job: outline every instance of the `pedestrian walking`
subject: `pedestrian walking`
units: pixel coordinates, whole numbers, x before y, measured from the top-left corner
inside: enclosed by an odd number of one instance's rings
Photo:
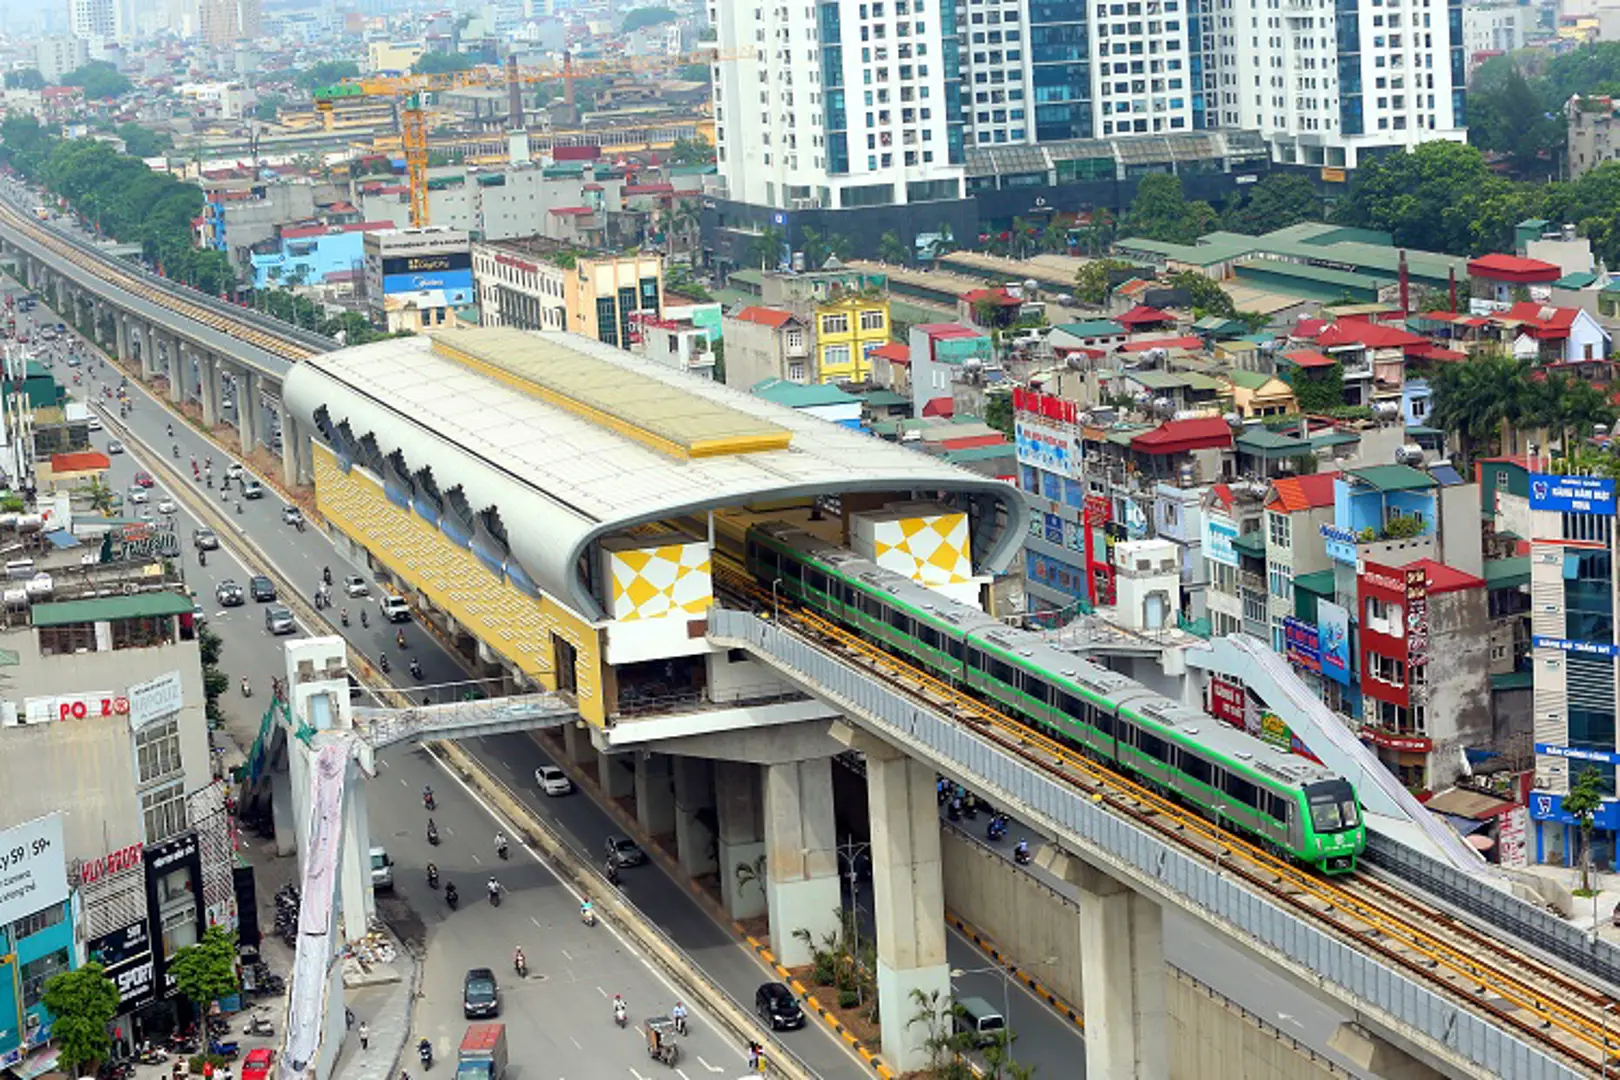
[[[361,1021],[358,1028],[358,1034],[361,1046],[363,1051],[368,1049],[369,1039],[369,1026],[365,1021]]]

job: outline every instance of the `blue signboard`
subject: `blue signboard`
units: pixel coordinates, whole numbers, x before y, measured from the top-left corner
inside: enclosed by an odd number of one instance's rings
[[[472,271],[468,268],[457,270],[432,271],[386,275],[382,278],[384,295],[403,292],[440,291],[457,291],[471,294],[473,287]]]
[[[1615,481],[1611,479],[1586,476],[1562,476],[1536,473],[1531,475],[1529,505],[1531,510],[1543,510],[1559,512],[1615,516]]]
[[[1202,520],[1202,549],[1205,556],[1211,560],[1232,567],[1238,566],[1238,558],[1232,544],[1239,534],[1236,526],[1227,522],[1215,520],[1207,513]]]
[[[1534,648],[1551,648],[1575,654],[1602,657],[1613,657],[1620,654],[1620,648],[1612,644],[1567,640],[1538,635],[1533,635],[1532,644]]]
[[[1329,558],[1349,566],[1355,566],[1357,562],[1356,541],[1355,535],[1348,530],[1329,524],[1324,524],[1318,529],[1325,542],[1325,551]]]
[[[1285,616],[1284,624],[1285,653],[1289,661],[1313,673],[1321,673],[1322,665],[1318,627],[1291,616]]]
[[[1529,813],[1532,820],[1557,822],[1568,825],[1578,825],[1580,820],[1563,809],[1563,795],[1536,791],[1529,796]],[[1601,830],[1614,830],[1620,827],[1620,801],[1605,799],[1593,817],[1594,827]]]
[[[1349,686],[1351,680],[1349,613],[1346,608],[1326,600],[1319,600],[1317,605],[1318,633],[1322,674],[1343,685]]]
[[[1536,743],[1534,748],[1537,755],[1551,756],[1612,765],[1620,764],[1620,753],[1585,748],[1564,746],[1542,743]]]

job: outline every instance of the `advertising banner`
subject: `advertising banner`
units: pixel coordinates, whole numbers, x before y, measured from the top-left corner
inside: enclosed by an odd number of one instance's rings
[[[439,273],[429,273],[390,275],[383,278],[383,292],[385,297],[402,294],[425,293],[444,293],[453,304],[470,303],[474,290],[472,274],[469,269]]]
[[[1216,673],[1211,679],[1209,695],[1209,712],[1213,717],[1241,730],[1245,728],[1245,712],[1247,693],[1243,684]]]
[[[1324,541],[1326,554],[1335,561],[1353,567],[1357,562],[1356,536],[1347,529],[1343,529],[1331,524],[1322,524],[1318,529]]]
[[[155,998],[154,968],[148,920],[144,917],[116,931],[91,940],[86,945],[87,960],[101,963],[119,990],[121,1011],[136,1008],[149,1002]]]
[[[1017,414],[1015,426],[1016,453],[1018,462],[1072,479],[1081,459],[1077,437],[1073,430],[1066,430],[1055,424],[1038,420],[1028,414]]]
[[[470,270],[472,265],[470,251],[435,254],[387,257],[382,260],[382,272],[384,276],[424,273],[441,273],[457,270]]]
[[[129,690],[130,725],[132,730],[139,731],[150,723],[177,713],[183,707],[183,694],[179,671],[173,671],[147,682],[132,685]]]
[[[1528,815],[1526,807],[1519,806],[1509,811],[1500,818],[1498,841],[1499,864],[1504,867],[1521,868],[1528,865],[1527,852]]]
[[[1542,743],[1535,743],[1534,750],[1537,755],[1560,757],[1568,759],[1593,762],[1610,765],[1620,764],[1620,753],[1577,747],[1572,747]]]
[[[0,833],[0,924],[9,924],[50,906],[64,902],[69,898],[62,819],[59,814],[53,814],[17,825]]]
[[[1216,519],[1207,513],[1202,520],[1202,553],[1211,560],[1234,568],[1238,566],[1238,559],[1232,544],[1238,535],[1238,528],[1232,523]]]
[[[1317,605],[1318,617],[1318,639],[1321,670],[1323,675],[1347,686],[1351,683],[1349,613],[1345,608],[1327,600],[1319,600]]]
[[[162,843],[144,848],[148,913],[152,926],[171,927],[165,920],[165,906],[160,888],[168,888],[170,897],[183,891],[163,884],[166,878],[183,868],[187,880],[182,890],[190,894],[190,903],[195,916],[195,932],[199,940],[205,929],[200,848],[196,832],[190,832]],[[164,955],[161,940],[155,940],[151,952],[153,969],[150,981],[154,997],[169,997],[176,989],[175,981],[167,971],[167,959]]]
[[[1550,648],[1577,654],[1604,657],[1613,657],[1620,654],[1620,648],[1612,644],[1568,640],[1533,634],[1532,642],[1533,648]]]
[[[1429,629],[1428,600],[1426,572],[1422,567],[1410,567],[1405,570],[1406,612],[1406,626],[1408,653],[1407,664],[1410,672],[1426,667],[1428,661]],[[1421,704],[1427,685],[1412,677],[1409,681],[1412,704]]]
[[[1530,819],[1537,821],[1552,821],[1567,825],[1580,825],[1580,819],[1563,808],[1563,794],[1535,791],[1530,794],[1528,809]],[[1593,827],[1598,830],[1610,831],[1620,828],[1620,800],[1604,799],[1592,818]]]
[[[1323,669],[1319,641],[1319,632],[1317,627],[1288,615],[1284,620],[1285,655],[1289,661],[1309,672],[1321,673]]]
[[[1562,476],[1536,473],[1531,475],[1529,506],[1532,511],[1543,510],[1565,513],[1590,514],[1604,516],[1615,516],[1615,481],[1607,478],[1584,476]]]

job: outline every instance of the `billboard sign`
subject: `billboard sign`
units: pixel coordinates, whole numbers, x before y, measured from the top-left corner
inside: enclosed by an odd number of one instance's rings
[[[1560,757],[1573,760],[1587,761],[1610,765],[1620,764],[1620,753],[1587,748],[1563,746],[1538,742],[1534,744],[1534,750],[1537,755]]]
[[[1213,717],[1241,730],[1245,728],[1245,713],[1247,698],[1246,690],[1244,684],[1215,673],[1211,678],[1209,696],[1209,712]]]
[[[382,274],[386,277],[390,276],[428,273],[437,274],[459,270],[470,270],[472,265],[470,251],[407,256],[392,256],[382,259]],[[529,264],[518,264],[531,272],[537,268]],[[498,260],[505,261],[503,257],[497,256]]]
[[[0,925],[12,923],[69,898],[62,816],[51,814],[13,827],[0,834]]]
[[[147,682],[133,685],[129,688],[129,710],[131,730],[139,731],[148,724],[179,712],[183,705],[183,693],[179,671],[172,671]]]
[[[1499,864],[1504,867],[1522,868],[1528,865],[1527,852],[1528,812],[1524,806],[1517,806],[1499,818],[1498,845]]]
[[[1351,531],[1331,524],[1322,524],[1318,529],[1325,542],[1325,553],[1334,561],[1354,567],[1357,562],[1356,536]]]
[[[1537,473],[1531,475],[1529,506],[1532,511],[1540,510],[1567,513],[1615,516],[1615,480],[1606,478],[1585,476],[1563,476]]]
[[[1207,513],[1202,520],[1202,551],[1207,559],[1235,568],[1239,565],[1233,544],[1238,535],[1238,530],[1235,524],[1217,519]]]
[[[1029,414],[1019,413],[1015,425],[1016,452],[1019,463],[1072,478],[1079,465],[1080,455],[1078,440],[1073,431],[1066,431],[1056,425],[1040,421]]]
[[[1284,620],[1285,653],[1288,660],[1303,669],[1318,674],[1322,672],[1322,663],[1318,627],[1288,615]]]
[[[1321,670],[1326,677],[1347,686],[1351,682],[1349,613],[1347,609],[1330,601],[1320,599],[1317,604],[1318,620],[1318,640]]]
[[[1620,654],[1620,647],[1607,643],[1577,641],[1537,635],[1532,635],[1532,644],[1534,648],[1550,648],[1575,654],[1602,657],[1613,657]]]
[[[86,942],[86,960],[102,964],[106,975],[118,987],[121,1011],[145,1005],[155,997],[154,967],[148,918],[143,917],[125,927]]]

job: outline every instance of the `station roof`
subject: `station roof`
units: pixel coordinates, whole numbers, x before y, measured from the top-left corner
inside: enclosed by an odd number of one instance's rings
[[[398,451],[409,479],[428,469],[440,493],[460,487],[469,508],[496,508],[506,526],[511,555],[541,589],[594,621],[604,616],[578,569],[588,544],[637,525],[762,499],[857,492],[946,493],[983,503],[987,522],[1005,514],[1005,528],[975,552],[977,564],[997,571],[1011,561],[1028,514],[1016,489],[913,450],[652,362],[576,334],[480,328],[388,340],[313,356],[295,366],[285,382],[285,400],[321,441],[373,439],[383,460]]]

